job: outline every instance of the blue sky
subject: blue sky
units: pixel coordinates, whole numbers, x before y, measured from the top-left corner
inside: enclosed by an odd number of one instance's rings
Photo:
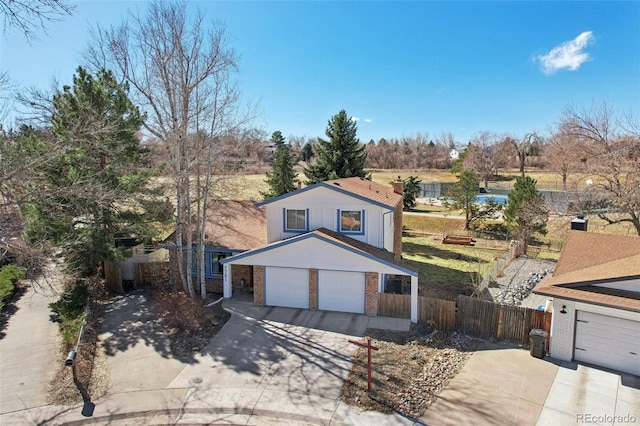
[[[395,2],[371,1],[262,1],[205,1],[188,3],[190,8],[201,8],[209,20],[223,21],[241,58],[239,80],[245,98],[260,102],[257,124],[270,133],[278,129],[285,135],[322,137],[328,119],[342,108],[358,119],[358,136],[362,142],[427,132],[432,140],[443,132],[452,132],[459,143],[466,143],[474,133],[484,130],[522,135],[533,130],[544,134],[558,119],[564,106],[588,107],[594,102],[608,101],[617,111],[640,114],[640,2],[554,1],[518,2],[499,1],[449,2],[417,1]],[[89,25],[118,25],[131,9],[145,11],[144,1],[78,1],[75,16],[53,24],[30,45],[14,31],[1,38],[0,69],[8,71],[11,78],[23,86],[47,88],[54,75],[61,83],[69,83],[87,45]]]

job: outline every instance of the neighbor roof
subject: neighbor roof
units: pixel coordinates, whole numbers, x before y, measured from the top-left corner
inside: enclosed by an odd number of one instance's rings
[[[395,208],[402,203],[403,198],[402,195],[395,193],[391,184],[384,185],[358,177],[351,177],[320,182],[302,189],[277,197],[269,199],[257,204],[257,206],[261,206],[285,199],[316,188],[321,187],[326,188],[380,205],[387,207]]]
[[[256,207],[254,201],[219,200],[209,209],[205,231],[205,242],[207,247],[219,248],[243,251],[262,246],[267,243],[266,226],[266,212],[262,209]],[[175,233],[166,240],[175,242]],[[200,225],[193,223],[194,228]]]
[[[605,290],[595,285],[599,284],[615,282],[624,287],[624,281],[637,281],[640,277],[640,237],[615,235],[574,230],[570,231],[559,259],[552,276],[547,277],[534,288],[534,292],[540,294],[631,310],[640,311],[640,299],[636,293],[621,290]]]

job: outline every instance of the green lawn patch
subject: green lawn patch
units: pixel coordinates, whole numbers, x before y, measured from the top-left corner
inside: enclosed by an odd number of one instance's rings
[[[0,313],[4,308],[5,304],[11,300],[16,288],[15,286],[16,282],[24,276],[24,269],[15,265],[9,264],[0,268]]]
[[[477,283],[477,273],[483,274],[492,266],[494,262],[505,254],[506,250],[487,249],[475,247],[451,245],[442,244],[441,239],[436,237],[421,237],[405,236],[403,240],[403,258],[409,265],[418,270],[419,276],[420,295],[430,297],[449,300],[453,300],[460,294],[470,295],[474,289],[474,279]]]

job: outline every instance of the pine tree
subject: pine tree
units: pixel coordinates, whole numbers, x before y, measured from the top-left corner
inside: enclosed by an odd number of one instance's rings
[[[420,184],[422,181],[416,176],[410,176],[403,180],[403,207],[405,211],[409,211],[416,207],[416,203],[415,198],[420,194],[421,190]]]
[[[517,239],[519,246],[518,255],[526,255],[527,251],[528,243],[534,233],[539,233],[543,235],[547,234],[546,225],[548,220],[549,212],[543,195],[537,191],[536,187],[537,181],[531,177],[521,174],[517,179],[512,190],[508,194],[509,201],[504,213],[504,218],[513,236]]]
[[[280,131],[275,131],[271,137],[271,141],[276,147],[271,172],[267,172],[265,181],[270,187],[269,191],[260,193],[265,199],[280,196],[296,190],[295,182],[297,175],[294,169],[294,164],[293,157],[289,151],[289,146],[285,143],[285,139],[282,135]]]
[[[332,179],[352,177],[361,177],[370,179],[370,174],[364,171],[364,166],[366,158],[365,146],[360,143],[356,135],[357,129],[356,122],[349,117],[344,109],[329,120],[325,133],[329,140],[318,139],[316,147],[317,161],[313,164],[308,164],[304,169],[304,173],[307,178],[306,184],[311,184]]]
[[[485,203],[479,203],[476,198],[479,187],[479,180],[473,170],[467,169],[461,173],[457,182],[447,193],[449,200],[445,202],[448,207],[457,210],[463,210],[465,213],[465,229],[469,230],[475,227],[474,223],[483,221],[486,219],[492,219],[496,217],[496,213],[502,208],[491,196]]]
[[[152,171],[141,167],[148,153],[141,148],[136,135],[145,118],[128,97],[128,86],[118,82],[110,71],[101,70],[95,77],[79,67],[71,85],[53,97],[52,131],[57,141],[42,150],[50,152],[51,159],[48,163],[34,170],[31,177],[33,184],[45,188],[44,195],[32,194],[23,207],[28,223],[26,234],[31,242],[47,241],[59,248],[68,268],[82,276],[94,274],[104,260],[117,260],[123,256],[123,248],[116,245],[116,237],[120,235],[142,240],[153,233],[153,221],[164,211],[171,218],[173,211],[169,203],[165,203],[147,186]]]

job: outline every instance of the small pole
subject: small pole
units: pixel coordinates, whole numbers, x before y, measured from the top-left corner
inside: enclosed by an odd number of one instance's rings
[[[368,355],[367,360],[367,392],[371,391],[371,387],[372,378],[371,380],[372,372],[372,367],[371,369],[372,363],[371,350],[379,350],[379,348],[372,345],[371,342],[371,338],[367,338],[367,343],[365,343],[349,339],[348,342],[355,344],[361,347],[366,347]]]

